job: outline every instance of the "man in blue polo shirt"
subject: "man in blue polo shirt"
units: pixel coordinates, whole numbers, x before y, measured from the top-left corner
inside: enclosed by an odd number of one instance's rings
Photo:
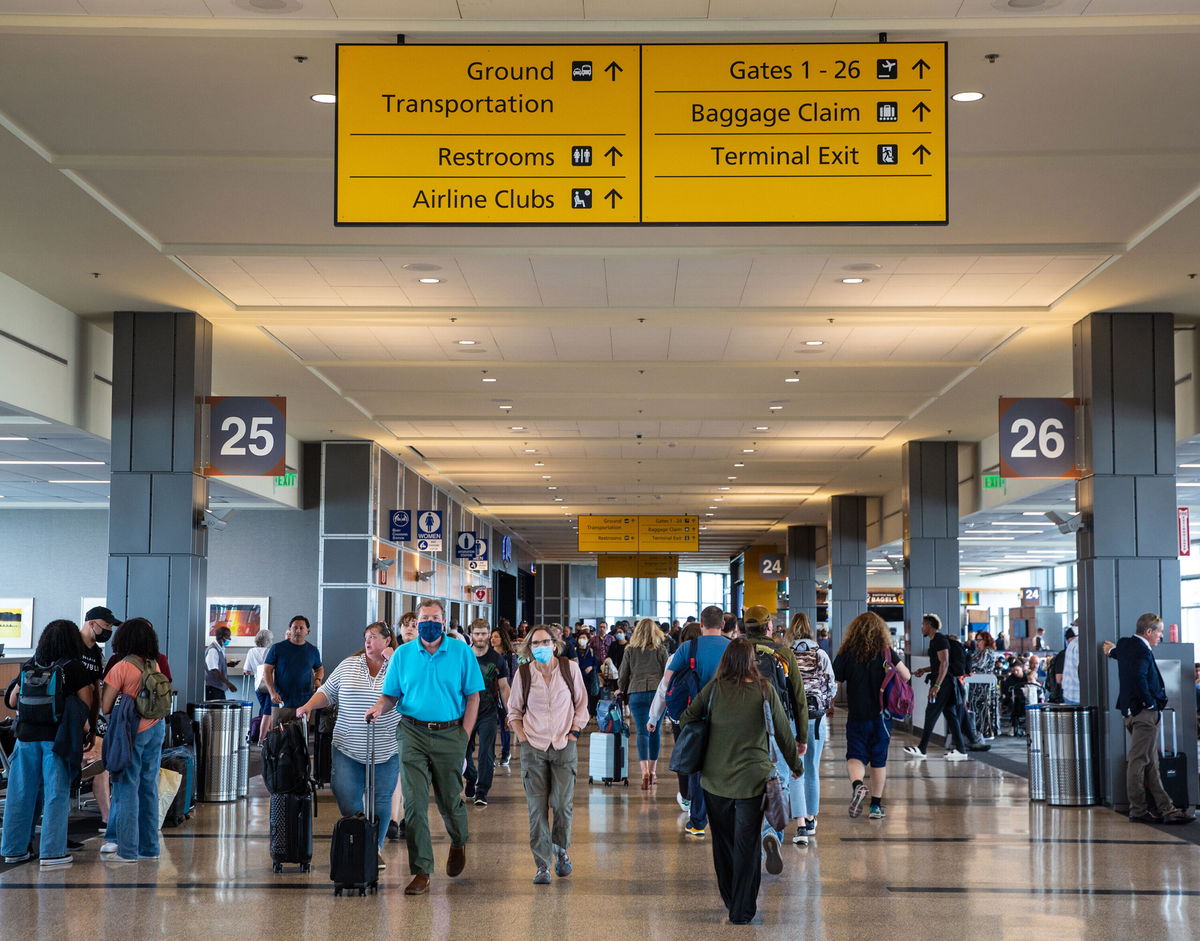
[[[391,658],[379,700],[366,714],[367,723],[396,708],[402,717],[398,730],[402,740],[401,784],[405,809],[405,836],[413,879],[405,889],[405,895],[427,894],[434,863],[428,816],[430,784],[451,841],[446,875],[456,877],[465,869],[468,820],[462,793],[461,773],[468,741],[476,722],[483,677],[471,646],[446,640],[444,607],[439,600],[423,600],[417,610],[419,643],[402,645]]]

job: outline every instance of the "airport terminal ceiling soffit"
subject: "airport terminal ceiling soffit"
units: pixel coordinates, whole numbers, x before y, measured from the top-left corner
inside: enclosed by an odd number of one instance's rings
[[[509,524],[546,556],[569,557],[578,512],[698,513],[706,526],[702,547],[715,561],[791,522],[822,522],[831,493],[888,493],[898,487],[900,445],[913,437],[985,438],[994,432],[996,396],[1071,393],[1070,323],[1094,309],[1160,309],[1200,317],[1195,283],[1185,277],[1200,268],[1200,128],[1200,85],[1193,80],[1200,6],[1065,0],[1025,13],[991,0],[749,3],[497,2],[411,4],[404,30],[375,21],[391,3],[286,1],[279,14],[240,0],[78,0],[32,4],[0,0],[0,166],[14,186],[0,190],[0,270],[88,318],[127,308],[196,309],[215,323],[217,392],[288,394],[291,431],[303,438],[372,437],[459,495],[477,512]],[[309,100],[332,85],[335,40],[382,41],[401,30],[413,41],[627,41],[871,39],[880,28],[898,39],[946,39],[950,44],[950,90],[982,89],[983,102],[950,106],[950,225],[944,227],[400,228],[334,229],[332,215],[332,109]]]

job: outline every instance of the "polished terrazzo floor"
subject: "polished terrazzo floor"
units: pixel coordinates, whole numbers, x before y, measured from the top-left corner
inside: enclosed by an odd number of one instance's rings
[[[1200,847],[1180,838],[1178,829],[1137,826],[1105,809],[1063,809],[1028,803],[1025,779],[980,762],[908,761],[901,757],[902,735],[893,741],[885,821],[848,818],[839,721],[821,767],[824,802],[817,836],[807,849],[786,845],[784,874],[764,877],[758,918],[751,928],[730,927],[716,891],[708,844],[685,837],[669,773],[653,791],[588,785],[583,777],[576,789],[574,874],[547,887],[533,886],[518,765],[499,772],[487,809],[470,808],[472,833],[466,872],[454,881],[443,875],[447,843],[439,821],[434,826],[438,869],[427,898],[403,897],[408,874],[404,844],[387,844],[388,864],[377,898],[334,898],[328,880],[328,834],[337,814],[327,789],[322,795],[312,875],[272,875],[267,844],[267,802],[259,778],[252,781],[252,798],[232,804],[199,805],[193,822],[164,834],[162,860],[112,868],[98,860],[99,839],[90,840],[69,870],[43,873],[28,863],[0,872],[0,913],[6,937],[35,937],[30,929],[9,935],[14,926],[36,926],[36,937],[76,941],[110,939],[462,938],[697,939],[753,934],[775,938],[854,938],[910,937],[1147,939],[1192,937],[1200,920]]]

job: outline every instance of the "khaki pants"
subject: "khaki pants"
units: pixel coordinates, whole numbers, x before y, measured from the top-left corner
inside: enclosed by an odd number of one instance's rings
[[[434,868],[433,850],[428,817],[429,792],[431,787],[452,846],[464,846],[468,840],[468,817],[462,794],[462,779],[460,773],[466,754],[467,736],[461,725],[448,729],[431,731],[402,719],[398,727],[402,739],[401,782],[404,798],[405,835],[411,873],[432,875]]]
[[[1165,816],[1177,810],[1161,784],[1157,751],[1158,727],[1162,715],[1156,710],[1144,709],[1136,715],[1125,717],[1124,724],[1131,737],[1127,752],[1126,780],[1130,815],[1138,816],[1148,812],[1145,791],[1149,789],[1159,814]]]
[[[570,846],[574,790],[578,763],[576,742],[569,740],[563,749],[537,749],[527,742],[521,745],[520,760],[529,816],[530,846],[537,865],[549,868],[554,860],[554,845],[566,850]],[[549,819],[553,812],[553,825]]]

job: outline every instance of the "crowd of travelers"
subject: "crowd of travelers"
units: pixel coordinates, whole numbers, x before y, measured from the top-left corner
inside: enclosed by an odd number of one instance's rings
[[[579,768],[578,743],[601,709],[627,717],[643,791],[658,787],[665,725],[675,740],[670,762],[686,840],[710,840],[718,891],[733,924],[754,919],[763,875],[783,872],[785,842],[806,847],[817,830],[821,804],[820,760],[832,718],[844,708],[849,817],[882,820],[892,722],[912,712],[912,699],[926,699],[922,738],[903,750],[913,759],[926,759],[932,730],[940,717],[946,726],[947,760],[963,760],[997,734],[1003,717],[1020,735],[1026,702],[1046,689],[1060,702],[1079,702],[1078,652],[1074,629],[1054,658],[1002,651],[986,630],[963,643],[930,614],[922,622],[930,663],[909,672],[883,619],[869,611],[852,619],[834,655],[803,613],[780,625],[763,606],[751,606],[739,619],[715,605],[673,625],[648,618],[567,625],[474,621],[463,631],[447,619],[444,603],[430,598],[392,624],[376,621],[364,628],[361,648],[327,672],[305,616],[292,617],[282,641],[262,629],[243,662],[227,657],[230,629],[218,626],[205,650],[203,686],[209,699],[237,690],[229,672],[240,664],[259,701],[254,740],[319,714],[332,715],[330,785],[343,817],[366,811],[378,824],[378,843],[405,841],[410,878],[404,894],[425,895],[436,869],[428,806],[432,795],[450,840],[444,871],[451,879],[465,871],[470,830],[467,804],[486,809],[497,769],[519,756],[536,886],[570,876],[574,794]],[[85,761],[103,760],[105,774],[92,779],[102,819],[101,857],[111,866],[159,858],[159,772],[172,691],[171,671],[152,623],[137,616],[122,622],[105,606],[87,611],[82,627],[66,620],[50,621],[4,701],[18,713],[0,850],[9,865],[33,858],[35,825],[41,825],[37,849],[42,869],[64,868],[74,862],[67,834],[71,791]],[[1121,664],[1121,709],[1132,738],[1130,776],[1158,781],[1153,735],[1165,699],[1152,654],[1162,622],[1146,614],[1135,636],[1105,650]],[[1157,809],[1132,806],[1131,819],[1186,823],[1192,819],[1151,788]],[[915,697],[910,683],[921,677],[928,695]],[[966,682],[971,675],[997,678],[992,684]],[[373,781],[373,807],[362,805]],[[100,647],[112,641],[107,663]]]

